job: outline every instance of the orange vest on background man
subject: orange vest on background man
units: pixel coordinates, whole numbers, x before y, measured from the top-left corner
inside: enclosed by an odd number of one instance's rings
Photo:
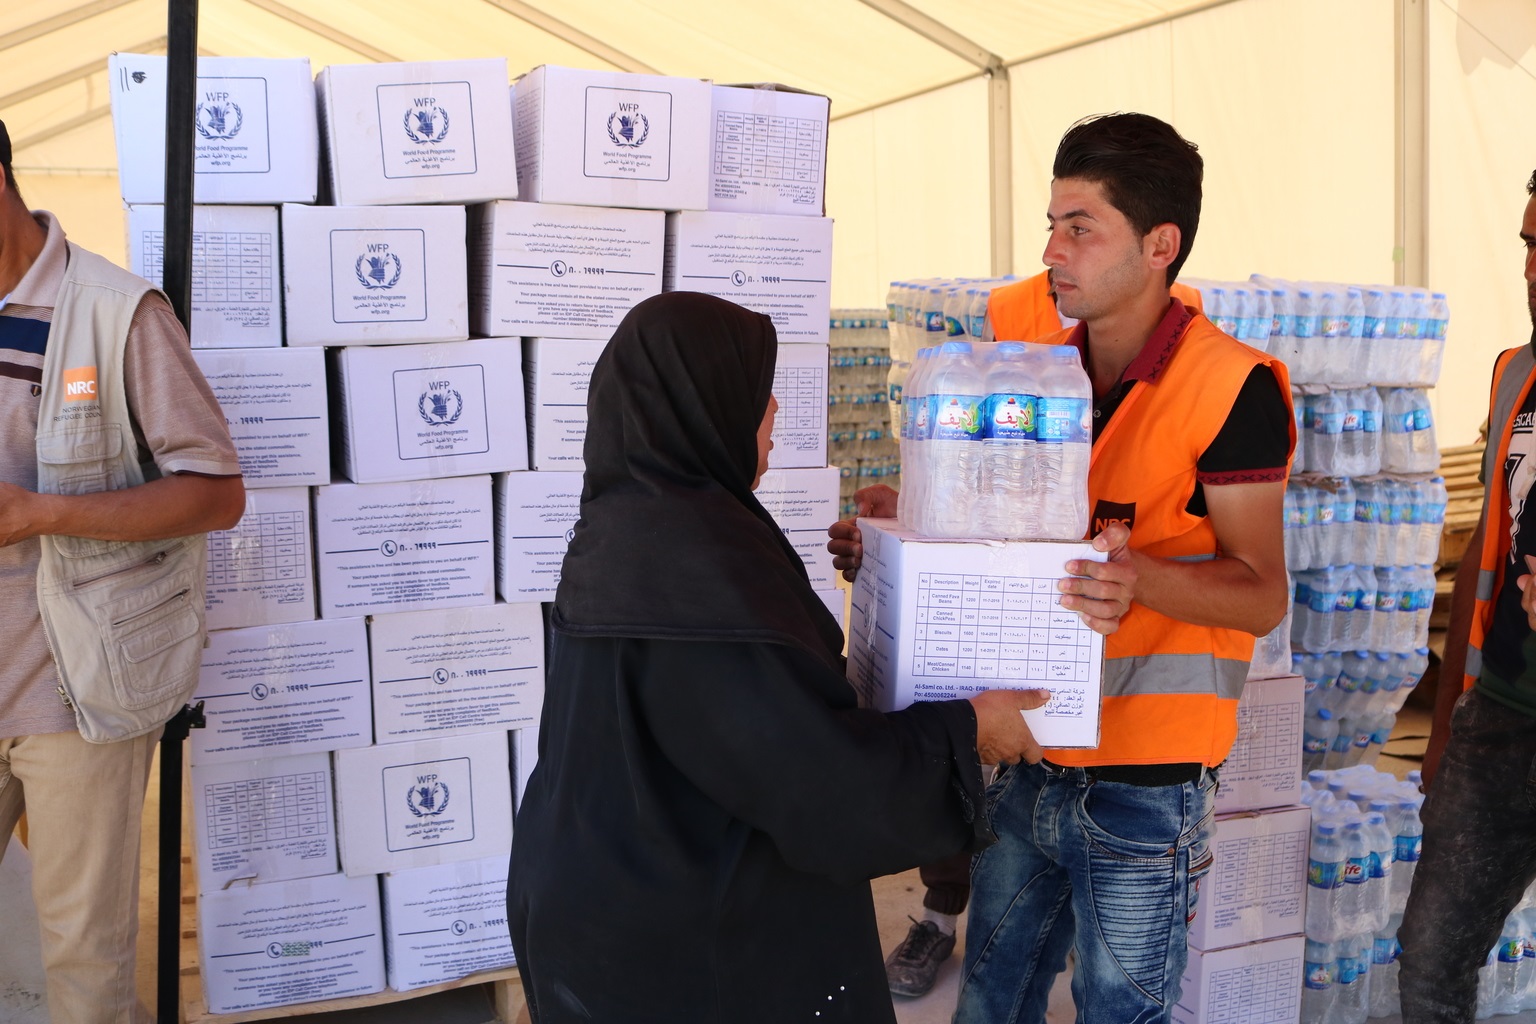
[[[1090,535],[1098,533],[1109,518],[1130,519],[1132,547],[1152,556],[1190,560],[1214,559],[1219,546],[1209,518],[1190,514],[1185,507],[1195,491],[1197,460],[1219,433],[1242,386],[1256,365],[1269,365],[1289,403],[1289,379],[1283,364],[1227,336],[1199,313],[1189,321],[1156,382],[1136,381],[1092,446],[1089,478]],[[1133,602],[1116,632],[1106,637],[1100,745],[1095,749],[1049,750],[1046,755],[1055,763],[1070,766],[1199,762],[1212,767],[1224,761],[1237,734],[1237,708],[1256,638],[1239,630],[1188,624]],[[1058,331],[1046,344],[1066,344],[1072,331]]]
[[[1485,447],[1483,466],[1484,494],[1483,543],[1463,679],[1463,688],[1471,688],[1479,677],[1482,665],[1482,648],[1492,621],[1497,596],[1502,588],[1504,571],[1508,563],[1504,546],[1509,542],[1511,525],[1507,478],[1504,469],[1511,441],[1516,412],[1522,407],[1536,377],[1536,359],[1529,344],[1502,352],[1496,362],[1490,402],[1489,442]],[[1500,431],[1496,440],[1493,434],[1494,428]]]
[[[1062,330],[1060,315],[1049,293],[1048,270],[1027,279],[992,290],[988,302],[988,318],[992,323],[994,339],[998,341],[1037,341]],[[1193,311],[1203,313],[1203,303],[1200,291],[1175,282],[1170,289],[1172,295]]]

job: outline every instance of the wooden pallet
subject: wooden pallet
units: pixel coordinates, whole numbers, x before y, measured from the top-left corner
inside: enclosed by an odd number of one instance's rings
[[[470,986],[490,984],[497,1021],[501,1024],[531,1024],[518,972],[515,967],[479,973],[466,978],[402,992],[387,989],[378,993],[225,1014],[212,1013],[208,1009],[202,984],[197,940],[198,930],[195,870],[190,857],[183,856],[181,907],[180,965],[181,1021],[185,1024],[242,1024],[246,1022],[279,1020],[343,1010],[363,1008],[394,1003]]]

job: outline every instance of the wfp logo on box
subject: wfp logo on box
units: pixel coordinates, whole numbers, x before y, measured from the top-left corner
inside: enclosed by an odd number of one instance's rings
[[[412,106],[406,109],[403,119],[403,125],[406,136],[415,144],[439,144],[448,136],[450,125],[450,118],[447,110],[438,104],[435,97],[415,98]]]
[[[399,282],[403,269],[402,262],[396,253],[390,252],[387,243],[370,243],[365,253],[358,256],[355,265],[355,273],[359,282],[366,288],[373,290],[390,290]]]
[[[447,810],[450,797],[449,787],[434,774],[420,776],[407,790],[407,804],[414,816],[427,818],[439,816]]]
[[[227,92],[211,92],[206,95],[206,101],[198,104],[196,112],[195,125],[199,134],[208,140],[229,140],[238,135],[243,125],[243,116],[240,106],[231,100]]]
[[[428,390],[422,393],[418,401],[418,411],[424,421],[431,426],[449,425],[455,423],[461,416],[463,409],[463,400],[459,391],[448,386],[448,382],[429,382]]]
[[[640,112],[637,103],[620,103],[617,110],[610,114],[607,123],[607,133],[612,142],[616,145],[628,148],[637,148],[643,145],[648,137],[650,128],[649,121],[645,114]]]

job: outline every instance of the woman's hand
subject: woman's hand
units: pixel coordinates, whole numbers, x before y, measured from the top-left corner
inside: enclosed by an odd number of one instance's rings
[[[988,690],[969,698],[975,712],[977,724],[977,750],[982,764],[1016,763],[1021,759],[1033,765],[1043,759],[1043,751],[1020,712],[1043,706],[1051,698],[1048,690],[1029,690]]]
[[[833,558],[834,569],[841,572],[847,581],[854,582],[862,560],[861,535],[854,520],[844,520],[833,524],[828,531],[830,539],[827,547]],[[854,497],[857,504],[859,517],[886,518],[896,517],[898,492],[886,485],[880,484],[858,490]]]

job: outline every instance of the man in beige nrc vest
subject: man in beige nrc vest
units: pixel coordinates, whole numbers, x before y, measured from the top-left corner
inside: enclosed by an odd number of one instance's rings
[[[132,1022],[145,1017],[135,989],[140,820],[150,759],[162,724],[191,690],[200,640],[204,533],[231,528],[244,512],[244,495],[238,462],[221,411],[190,355],[187,337],[162,293],[94,255],[69,244],[52,214],[29,211],[16,188],[9,135],[0,121],[0,608],[0,649],[7,653],[0,671],[0,855],[22,812],[27,814],[50,1015],[53,1022]]]

